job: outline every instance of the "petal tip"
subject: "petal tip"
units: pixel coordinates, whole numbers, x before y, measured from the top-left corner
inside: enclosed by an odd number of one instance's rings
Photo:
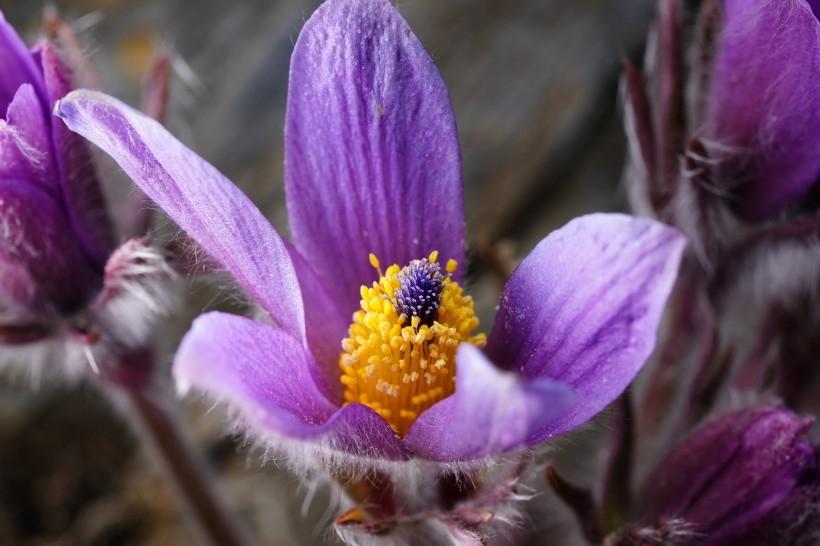
[[[55,102],[53,110],[54,115],[66,121],[77,112],[77,103],[82,100],[86,99],[98,102],[103,102],[106,96],[104,94],[88,89],[75,89],[66,94],[65,96]]]

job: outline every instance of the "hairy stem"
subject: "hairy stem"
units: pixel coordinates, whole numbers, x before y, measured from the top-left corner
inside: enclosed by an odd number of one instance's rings
[[[199,535],[197,544],[213,546],[249,546],[251,542],[221,499],[213,485],[214,480],[201,457],[197,454],[177,419],[163,391],[156,388],[137,388],[107,383],[106,388],[107,392],[124,411],[161,466],[167,480],[172,486],[185,514]]]

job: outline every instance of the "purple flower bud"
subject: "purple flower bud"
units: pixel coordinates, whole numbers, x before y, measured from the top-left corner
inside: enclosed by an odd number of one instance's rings
[[[640,205],[646,200],[660,218],[685,214],[697,216],[692,222],[718,223],[721,215],[709,206],[714,199],[742,219],[755,221],[773,217],[785,209],[796,208],[820,179],[820,152],[815,144],[820,130],[820,24],[817,0],[714,0],[702,2],[695,29],[683,29],[683,6],[680,0],[661,1],[658,27],[659,39],[646,86],[630,66],[626,75],[628,127],[633,145],[635,171],[628,174],[638,183],[635,197]],[[707,195],[700,197],[686,197],[690,187]],[[686,210],[668,211],[669,204]]]
[[[176,302],[176,272],[171,266],[171,256],[144,238],[134,238],[115,250],[116,236],[96,174],[88,145],[83,138],[72,132],[53,113],[57,101],[72,90],[73,77],[50,42],[41,43],[30,51],[0,13],[0,166],[0,364],[24,363],[26,369],[39,376],[45,364],[59,359],[59,377],[79,376],[91,369],[107,382],[141,388],[152,374],[151,336],[156,323]]]
[[[723,0],[722,27],[713,52],[703,137],[711,160],[715,161],[712,175],[718,187],[731,193],[743,215],[753,218],[768,217],[793,203],[820,181],[820,151],[816,145],[820,129],[820,60],[820,22],[806,0],[768,0],[757,2],[742,0]]]
[[[793,408],[815,394],[808,389],[815,383],[817,345],[813,334],[820,326],[818,297],[820,182],[820,51],[819,0],[710,0],[694,3],[681,0],[661,0],[659,5],[656,47],[650,47],[646,79],[629,63],[625,73],[627,128],[631,142],[631,155],[626,177],[633,185],[633,206],[682,230],[690,242],[673,299],[670,327],[661,338],[645,408],[638,414],[677,419],[672,408],[695,407],[707,412],[711,403],[726,395],[730,384],[745,390],[776,387],[780,397]],[[658,411],[662,402],[670,411]]]
[[[802,418],[781,407],[763,407],[734,412],[713,421],[692,434],[670,452],[651,477],[645,501],[651,517],[658,521],[682,520],[697,537],[694,543],[704,546],[764,545],[768,546],[804,544],[817,531],[820,508],[820,472],[817,449],[805,437],[811,422],[811,418]]]
[[[68,130],[52,113],[55,102],[71,89],[69,72],[49,43],[43,43],[30,52],[14,30],[0,15],[0,60],[4,69],[0,72],[0,168],[0,326],[43,323],[75,313],[90,301],[101,287],[105,262],[113,246],[113,232],[87,147],[83,141]]]

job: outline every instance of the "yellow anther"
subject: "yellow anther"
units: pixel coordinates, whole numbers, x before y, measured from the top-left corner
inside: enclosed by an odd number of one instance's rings
[[[443,282],[439,309],[433,324],[423,323],[418,316],[406,317],[395,310],[395,293],[399,286],[398,275],[402,268],[396,264],[390,265],[382,274],[379,262],[374,254],[369,255],[370,264],[379,271],[380,279],[371,285],[361,287],[361,309],[354,314],[348,337],[343,340],[339,363],[345,403],[364,403],[385,418],[399,435],[404,435],[419,414],[454,391],[456,349],[463,341],[482,347],[486,340],[485,334],[471,335],[478,324],[472,299],[464,295],[461,287],[448,276]],[[446,268],[449,273],[456,271],[457,263],[453,260],[448,260]],[[439,253],[433,250],[427,260],[435,264]]]
[[[446,271],[451,274],[455,272],[458,266],[458,265],[457,261],[453,259],[449,259],[446,264]]]

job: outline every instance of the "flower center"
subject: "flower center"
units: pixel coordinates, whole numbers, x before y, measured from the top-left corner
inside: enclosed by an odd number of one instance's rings
[[[469,342],[481,347],[487,342],[484,334],[470,335],[480,324],[475,315],[473,301],[451,277],[458,264],[453,260],[448,260],[445,275],[437,262],[438,254],[435,250],[427,259],[414,260],[402,268],[394,264],[382,272],[377,258],[371,254],[370,261],[381,277],[371,287],[361,286],[361,309],[354,314],[348,337],[343,340],[339,364],[342,371],[341,381],[345,388],[345,402],[366,404],[386,419],[397,433],[403,436],[421,412],[452,393],[455,387],[455,352],[460,342]]]

